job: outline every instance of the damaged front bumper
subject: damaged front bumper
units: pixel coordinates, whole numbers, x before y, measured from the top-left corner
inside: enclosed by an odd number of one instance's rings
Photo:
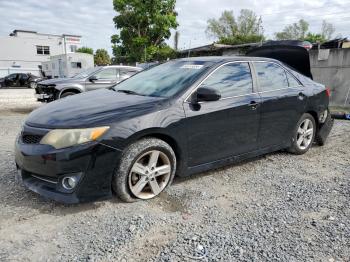
[[[57,91],[54,86],[47,86],[42,84],[38,84],[35,89],[35,96],[37,100],[37,101],[44,102],[49,102],[54,101],[57,95]]]

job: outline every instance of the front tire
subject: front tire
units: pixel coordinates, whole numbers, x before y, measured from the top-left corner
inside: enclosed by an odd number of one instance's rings
[[[64,98],[70,96],[77,94],[73,92],[64,92],[60,97],[60,98]]]
[[[313,143],[315,138],[316,130],[316,124],[315,120],[312,115],[306,113],[302,115],[302,116],[298,122],[294,131],[292,140],[292,144],[288,151],[292,153],[300,155],[305,153],[309,150]]]
[[[125,149],[121,157],[119,166],[114,174],[112,184],[113,190],[120,199],[126,202],[133,202],[139,200],[145,200],[153,198],[160,194],[165,188],[171,184],[176,172],[176,157],[172,148],[165,142],[159,139],[153,138],[145,138],[132,144]]]

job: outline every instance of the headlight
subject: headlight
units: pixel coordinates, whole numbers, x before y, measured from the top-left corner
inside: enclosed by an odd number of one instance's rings
[[[59,149],[96,140],[102,136],[109,128],[107,125],[103,127],[90,128],[82,129],[59,129],[53,130],[49,132],[41,139],[40,144],[44,144],[53,146],[54,148]]]

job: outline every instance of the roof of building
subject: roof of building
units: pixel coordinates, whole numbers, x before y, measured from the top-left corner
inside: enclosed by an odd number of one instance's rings
[[[63,37],[67,36],[74,37],[82,37],[81,35],[69,34],[63,34],[61,35],[55,34],[39,33],[36,31],[27,30],[15,29],[16,30],[12,30],[14,31],[8,35],[13,36],[18,35],[16,34],[20,32],[25,33],[29,33],[43,35],[54,36]]]

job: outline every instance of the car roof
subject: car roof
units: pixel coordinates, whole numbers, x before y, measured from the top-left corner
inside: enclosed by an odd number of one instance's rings
[[[201,57],[192,57],[186,58],[176,59],[177,61],[200,62],[206,62],[221,63],[239,61],[268,61],[279,62],[279,61],[274,59],[262,57],[258,57],[240,56],[205,56]]]
[[[142,68],[138,67],[131,66],[117,65],[112,65],[110,66],[103,66],[103,68],[122,68],[129,69],[138,70],[142,70]]]

